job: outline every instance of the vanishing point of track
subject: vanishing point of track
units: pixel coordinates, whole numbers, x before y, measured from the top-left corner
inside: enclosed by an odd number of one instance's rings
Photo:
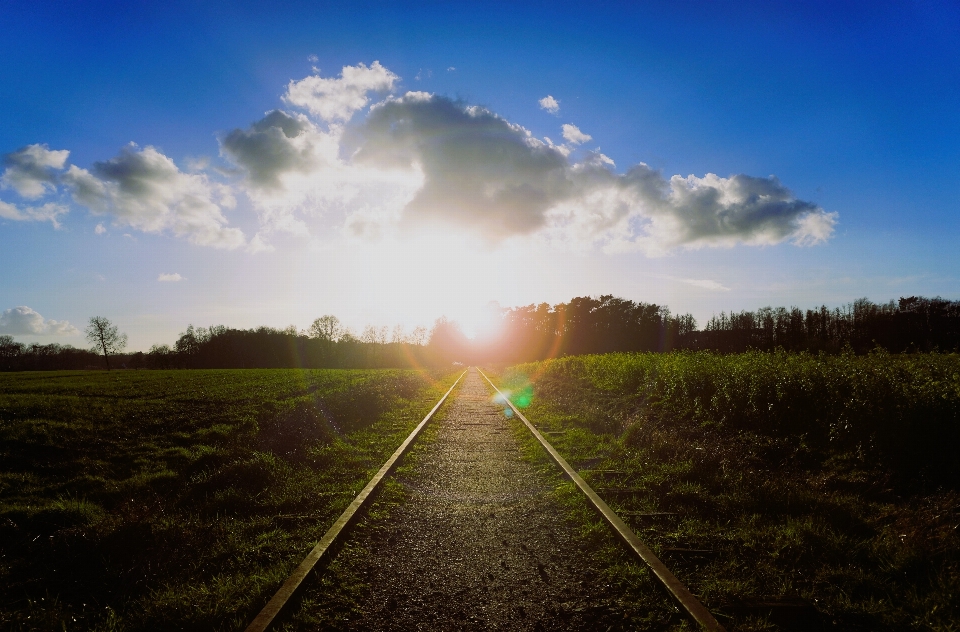
[[[334,546],[372,501],[376,491],[399,463],[415,442],[418,437],[466,374],[468,370],[462,373],[450,388],[384,464],[302,561],[248,626],[245,632],[263,632],[272,625],[285,607],[300,590],[311,573],[321,561],[327,562],[334,554]],[[542,446],[567,477],[571,480],[626,547],[646,565],[687,616],[705,630],[720,631],[725,630],[699,601],[666,567],[656,556],[577,473],[522,413],[493,383],[482,371],[476,369]]]

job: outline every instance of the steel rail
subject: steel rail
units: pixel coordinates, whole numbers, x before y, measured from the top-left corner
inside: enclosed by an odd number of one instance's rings
[[[384,464],[340,516],[282,585],[245,630],[245,632],[262,632],[266,631],[284,607],[293,597],[309,574],[331,548],[337,539],[351,524],[382,482],[392,471],[424,428],[467,372],[466,369],[431,410]]]
[[[649,568],[672,596],[693,620],[704,629],[713,632],[725,632],[724,628],[690,591],[673,575],[661,561],[616,514],[578,474],[511,401],[493,383],[487,375],[477,368],[480,373],[526,426],[565,474],[580,490],[587,498],[593,507],[614,530],[620,538]]]

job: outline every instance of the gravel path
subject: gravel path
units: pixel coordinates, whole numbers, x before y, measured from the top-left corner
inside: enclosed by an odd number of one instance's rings
[[[409,491],[409,501],[393,510],[388,529],[364,544],[371,553],[363,573],[372,588],[362,618],[349,626],[357,630],[597,630],[618,629],[623,616],[615,616],[614,595],[596,581],[598,576],[585,553],[575,547],[572,530],[554,500],[547,480],[524,460],[503,409],[492,403],[489,387],[476,370],[471,369],[440,425],[436,440],[427,447],[413,471],[399,480]]]

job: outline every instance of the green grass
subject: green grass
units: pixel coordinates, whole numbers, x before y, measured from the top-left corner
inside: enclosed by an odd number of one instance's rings
[[[438,381],[412,371],[211,370],[90,373],[82,372],[0,374],[0,628],[15,630],[226,630],[242,628],[455,378],[446,376]]]
[[[546,436],[709,608],[732,630],[806,629],[814,623],[845,630],[957,630],[960,611],[955,596],[960,593],[960,499],[955,451],[960,427],[960,357],[954,354],[839,356],[775,353],[718,354],[680,353],[672,354],[620,354],[574,357],[516,367],[502,375],[508,389],[533,391],[526,414],[540,429],[557,432]],[[632,582],[633,610],[655,618],[636,627],[656,630],[678,625],[647,588],[649,576],[627,559],[568,483],[557,489],[581,529],[582,541],[607,563],[607,581]],[[770,598],[799,598],[811,605],[807,620],[781,620],[750,604]],[[548,468],[541,451],[531,445],[528,453]],[[673,516],[641,517],[640,512],[671,512]],[[710,551],[697,554],[669,549]]]

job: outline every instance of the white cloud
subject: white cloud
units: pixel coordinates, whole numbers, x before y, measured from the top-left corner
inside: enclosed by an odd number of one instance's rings
[[[33,206],[19,207],[15,205],[0,201],[0,218],[8,219],[16,221],[50,221],[55,228],[59,228],[60,224],[58,220],[59,216],[67,213],[70,210],[64,205],[52,203],[47,203],[40,206]]]
[[[579,145],[592,139],[592,136],[584,133],[576,126],[571,124],[562,124],[562,134],[564,139],[573,144]]]
[[[227,158],[247,172],[249,181],[256,187],[277,189],[282,186],[279,176],[292,171],[310,173],[326,160],[336,159],[336,142],[331,143],[327,135],[322,133],[303,115],[286,113],[280,110],[273,110],[246,130],[235,129],[220,139],[221,153]]]
[[[345,121],[349,120],[355,112],[366,107],[369,102],[368,92],[387,92],[392,90],[399,77],[382,66],[377,60],[369,67],[361,63],[356,66],[344,66],[339,78],[323,78],[318,75],[307,77],[299,81],[290,81],[283,99],[288,104],[302,108],[326,122]]]
[[[157,279],[158,282],[178,282],[185,279],[178,273],[174,273],[170,274],[166,273],[160,273]]]
[[[821,243],[829,239],[833,234],[835,227],[839,220],[839,215],[835,212],[828,213],[809,213],[799,218],[797,223],[798,229],[796,234],[793,239],[794,243],[801,246],[809,246]]]
[[[261,230],[250,243],[248,251],[255,252],[274,249],[267,240],[269,232],[279,231],[310,237],[312,232],[305,218],[322,214],[340,214],[342,228],[350,234],[356,234],[356,225],[387,222],[398,217],[402,209],[422,183],[422,179],[415,170],[370,169],[350,163],[340,157],[343,130],[335,125],[325,132],[301,114],[273,111],[244,130],[236,129],[220,138],[222,155],[239,167],[246,177],[244,183],[247,193],[259,215]]]
[[[776,244],[788,239],[795,242],[810,245],[822,242],[831,236],[837,219],[837,213],[828,213],[813,203],[799,200],[775,177],[761,178],[739,174],[724,178],[711,173],[703,177],[674,175],[668,181],[641,162],[622,177],[627,186],[648,211],[644,214],[650,223],[644,236],[635,240],[636,244],[655,251],[677,245],[695,248],[705,246],[731,246],[741,243],[756,245]]]
[[[46,320],[38,313],[29,307],[25,306],[19,306],[3,311],[0,315],[0,334],[21,335],[75,335],[79,333],[77,329],[67,321]]]
[[[447,68],[448,73],[456,70],[456,68],[452,66],[451,66]]]
[[[539,100],[538,102],[541,108],[553,114],[555,114],[559,111],[560,107],[558,100],[548,94],[547,96]]]
[[[567,162],[564,156],[544,143],[531,137],[527,131],[482,108],[468,106],[443,97],[418,93],[386,101],[374,107],[361,127],[346,142],[358,145],[353,161],[380,168],[419,169],[423,172],[423,185],[402,211],[409,221],[442,220],[466,226],[494,238],[533,231],[543,225],[545,212],[555,197],[571,186],[565,177]]]
[[[256,233],[250,241],[246,250],[251,253],[268,252],[274,251],[275,247],[267,242],[260,233]]]
[[[573,160],[573,147],[592,139],[573,124],[562,125],[565,145],[535,138],[529,131],[481,107],[424,92],[411,92],[376,103],[356,125],[319,124],[348,118],[367,103],[367,91],[392,88],[398,77],[378,64],[345,68],[340,80],[314,77],[291,83],[285,101],[306,108],[313,116],[274,110],[245,130],[236,129],[221,138],[221,154],[240,168],[244,188],[260,218],[260,230],[247,247],[252,252],[272,249],[268,235],[276,230],[311,237],[318,217],[323,215],[325,227],[354,238],[376,238],[396,229],[410,229],[438,222],[497,241],[520,235],[534,235],[551,243],[579,248],[600,247],[607,251],[641,250],[659,256],[673,249],[792,242],[799,245],[817,244],[831,237],[838,217],[810,202],[799,200],[774,177],[758,178],[745,175],[666,176],[641,163],[618,175],[613,160],[596,150]],[[546,109],[559,104],[549,96],[540,103]]]
[[[400,78],[377,62],[344,67],[338,78],[312,76],[288,83],[283,102],[307,113],[272,110],[245,129],[235,129],[219,137],[221,155],[237,168],[215,168],[222,176],[235,179],[231,186],[211,180],[205,172],[212,167],[206,157],[190,159],[185,173],[155,147],[126,146],[117,156],[86,169],[66,165],[70,152],[35,143],[5,156],[0,188],[14,188],[22,197],[37,198],[65,185],[75,201],[99,215],[109,215],[114,226],[155,233],[168,232],[197,244],[226,248],[246,246],[249,252],[271,251],[270,233],[280,231],[312,238],[320,216],[327,231],[364,239],[438,222],[496,241],[529,234],[552,243],[582,248],[599,246],[607,251],[641,250],[655,256],[674,249],[790,242],[800,246],[818,244],[832,237],[839,216],[794,196],[776,177],[760,178],[744,175],[665,176],[641,162],[619,175],[613,160],[598,151],[573,153],[577,146],[593,139],[573,124],[562,124],[563,145],[544,139],[486,109],[425,92],[411,92],[376,103],[356,125],[347,122],[370,103],[370,94],[392,92]],[[69,210],[62,204],[23,206],[0,201],[0,218],[21,221],[48,221],[59,228],[59,217]],[[259,218],[258,232],[248,243],[240,229],[230,227],[223,210],[235,208],[238,194],[246,194]],[[560,102],[550,95],[539,100],[541,109],[558,113]],[[103,235],[107,229],[101,222],[93,232]]]
[[[50,150],[46,144],[32,144],[5,155],[2,162],[7,166],[0,178],[0,188],[12,188],[25,198],[36,199],[56,189],[57,177],[56,171],[62,170],[70,152],[66,150]]]
[[[312,54],[307,57],[308,61],[312,63],[317,63],[319,60],[318,56],[314,54]]]
[[[110,214],[115,224],[129,226],[141,231],[157,233],[169,231],[194,243],[222,248],[237,248],[246,242],[240,229],[228,227],[220,206],[231,206],[235,201],[220,186],[210,182],[204,174],[188,174],[180,171],[173,161],[150,145],[142,150],[131,144],[109,161],[95,163],[90,171],[72,165],[61,179],[72,189],[73,199],[97,214]]]
[[[731,288],[727,287],[716,281],[711,280],[689,279],[681,279],[681,281],[692,286],[713,291],[730,291]]]
[[[816,243],[829,237],[837,217],[808,202],[797,200],[775,177],[761,178],[739,175],[724,178],[713,175],[666,178],[642,163],[620,175],[612,171],[614,161],[596,151],[573,163],[564,149],[532,137],[528,131],[486,110],[434,95],[410,94],[375,105],[364,122],[344,139],[354,163],[381,168],[421,170],[424,183],[401,213],[406,223],[438,220],[464,227],[495,240],[541,231],[550,241],[600,243],[609,251],[640,249],[658,255],[672,248],[777,243],[789,239],[799,243]]]
[[[207,156],[201,156],[197,157],[188,157],[185,161],[187,171],[192,172],[199,172],[207,170],[210,166],[210,158]]]

